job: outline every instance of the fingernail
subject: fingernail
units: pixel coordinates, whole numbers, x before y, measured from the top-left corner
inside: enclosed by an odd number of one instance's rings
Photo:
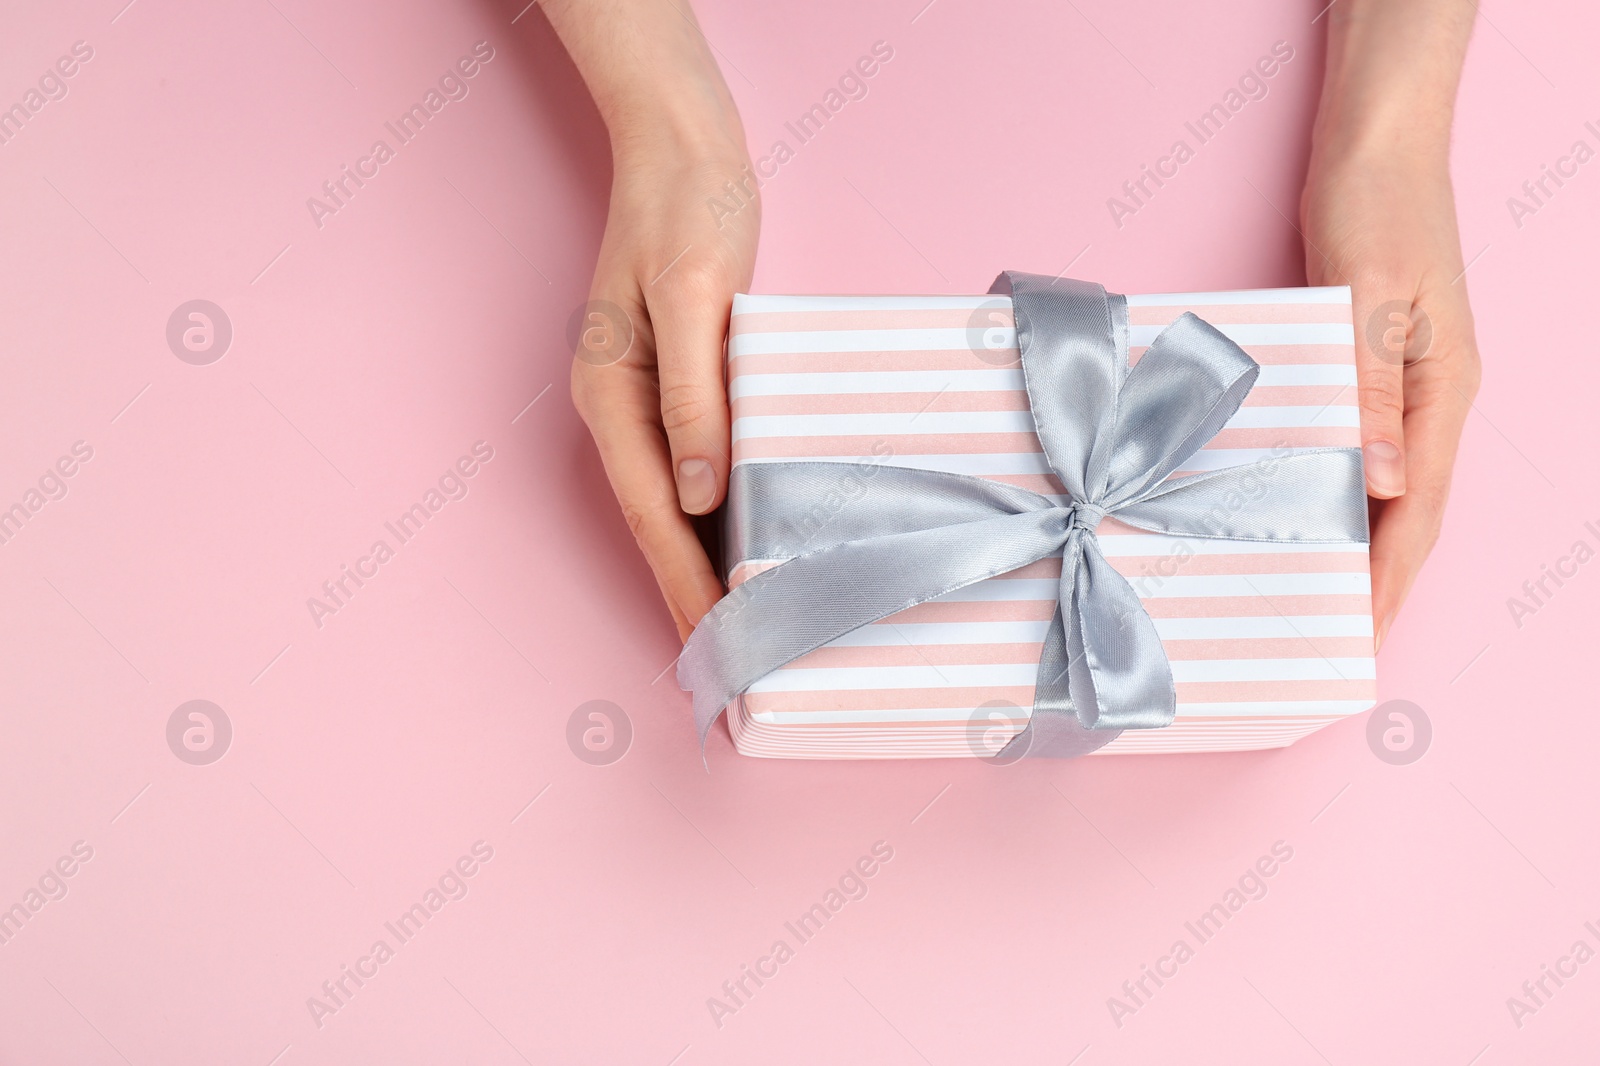
[[[1405,491],[1405,469],[1400,449],[1394,443],[1384,440],[1375,440],[1367,444],[1364,449],[1365,472],[1368,483],[1376,495],[1387,497],[1401,496]]]
[[[707,462],[700,459],[687,459],[679,464],[677,475],[677,487],[682,509],[689,514],[699,515],[709,511],[716,494],[716,482],[714,468]]]
[[[1393,620],[1393,615],[1385,617],[1380,623],[1376,632],[1374,648],[1374,654],[1377,654],[1385,639],[1388,631]]]

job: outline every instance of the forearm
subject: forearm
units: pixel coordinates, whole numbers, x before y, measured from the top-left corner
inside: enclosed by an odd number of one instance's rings
[[[1337,0],[1328,10],[1329,26],[1325,82],[1313,135],[1312,170],[1346,159],[1403,158],[1426,164],[1446,165],[1457,88],[1476,10],[1470,0]]]
[[[743,135],[735,104],[687,0],[544,0],[543,9],[582,75],[610,132],[614,154],[667,137],[681,144],[736,140],[742,151]]]

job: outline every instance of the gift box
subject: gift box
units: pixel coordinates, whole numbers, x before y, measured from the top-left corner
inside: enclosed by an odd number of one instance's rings
[[[1010,299],[993,296],[736,296],[727,346],[734,470],[754,464],[828,462],[828,477],[808,491],[799,544],[821,534],[891,467],[968,475],[1065,501],[1067,492],[1047,461],[1032,412]],[[1105,560],[1126,579],[1149,616],[1170,665],[1177,710],[1164,728],[1125,728],[1095,754],[1222,751],[1278,747],[1373,705],[1376,685],[1366,536],[1347,543],[1268,542],[1153,532],[1120,522],[1112,513],[1094,531]],[[1029,723],[1048,626],[1057,609],[1063,562],[1059,552],[853,629],[759,678],[726,708],[736,750],[748,756],[795,758],[990,757]],[[1325,287],[1127,296],[1121,344],[1129,373],[1165,328],[1190,312],[1232,341],[1261,368],[1236,412],[1170,478],[1248,465],[1270,484],[1282,459],[1313,452],[1360,448],[1350,289]],[[730,510],[725,578],[735,601],[740,586],[787,559],[755,556],[741,528],[758,499]]]

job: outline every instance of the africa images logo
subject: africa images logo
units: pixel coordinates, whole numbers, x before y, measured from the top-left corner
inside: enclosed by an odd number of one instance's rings
[[[463,101],[470,92],[470,83],[495,56],[494,48],[485,40],[473,45],[471,55],[461,57],[437,79],[437,84],[428,88],[419,100],[393,120],[383,123],[394,144],[383,138],[375,140],[367,154],[358,158],[353,166],[342,164],[338,175],[322,184],[322,197],[309,197],[305,204],[318,230],[324,227],[326,218],[341,211],[368,182],[377,177],[383,166],[397,157],[398,149],[410,143],[449,103]]]

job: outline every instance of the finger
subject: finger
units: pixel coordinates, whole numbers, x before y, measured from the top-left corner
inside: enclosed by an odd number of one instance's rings
[[[1442,374],[1407,383],[1412,405],[1405,418],[1408,489],[1404,496],[1384,502],[1373,526],[1371,548],[1372,593],[1376,646],[1380,646],[1439,535],[1450,488],[1451,475],[1465,418],[1470,408],[1469,389]]]
[[[1381,276],[1351,278],[1361,438],[1368,495],[1387,500],[1406,493],[1408,464],[1405,452],[1404,364],[1413,333],[1412,290],[1386,282]]]
[[[716,508],[725,494],[730,462],[730,416],[724,383],[724,344],[731,307],[731,293],[694,274],[690,265],[681,262],[676,268],[647,288],[646,297],[655,334],[660,388],[660,417],[669,443],[673,474],[681,510],[699,516]]]
[[[657,420],[658,401],[649,368],[629,364],[633,355],[617,365],[596,367],[575,359],[573,370],[573,399],[593,435],[607,475],[631,531],[655,575],[681,637],[685,639],[695,624],[721,596],[722,588],[688,517],[680,508],[672,475],[668,448]]]
[[[679,607],[658,576],[657,581],[658,587],[668,608],[681,641],[686,642],[693,630],[694,624],[689,622],[683,611]]]

